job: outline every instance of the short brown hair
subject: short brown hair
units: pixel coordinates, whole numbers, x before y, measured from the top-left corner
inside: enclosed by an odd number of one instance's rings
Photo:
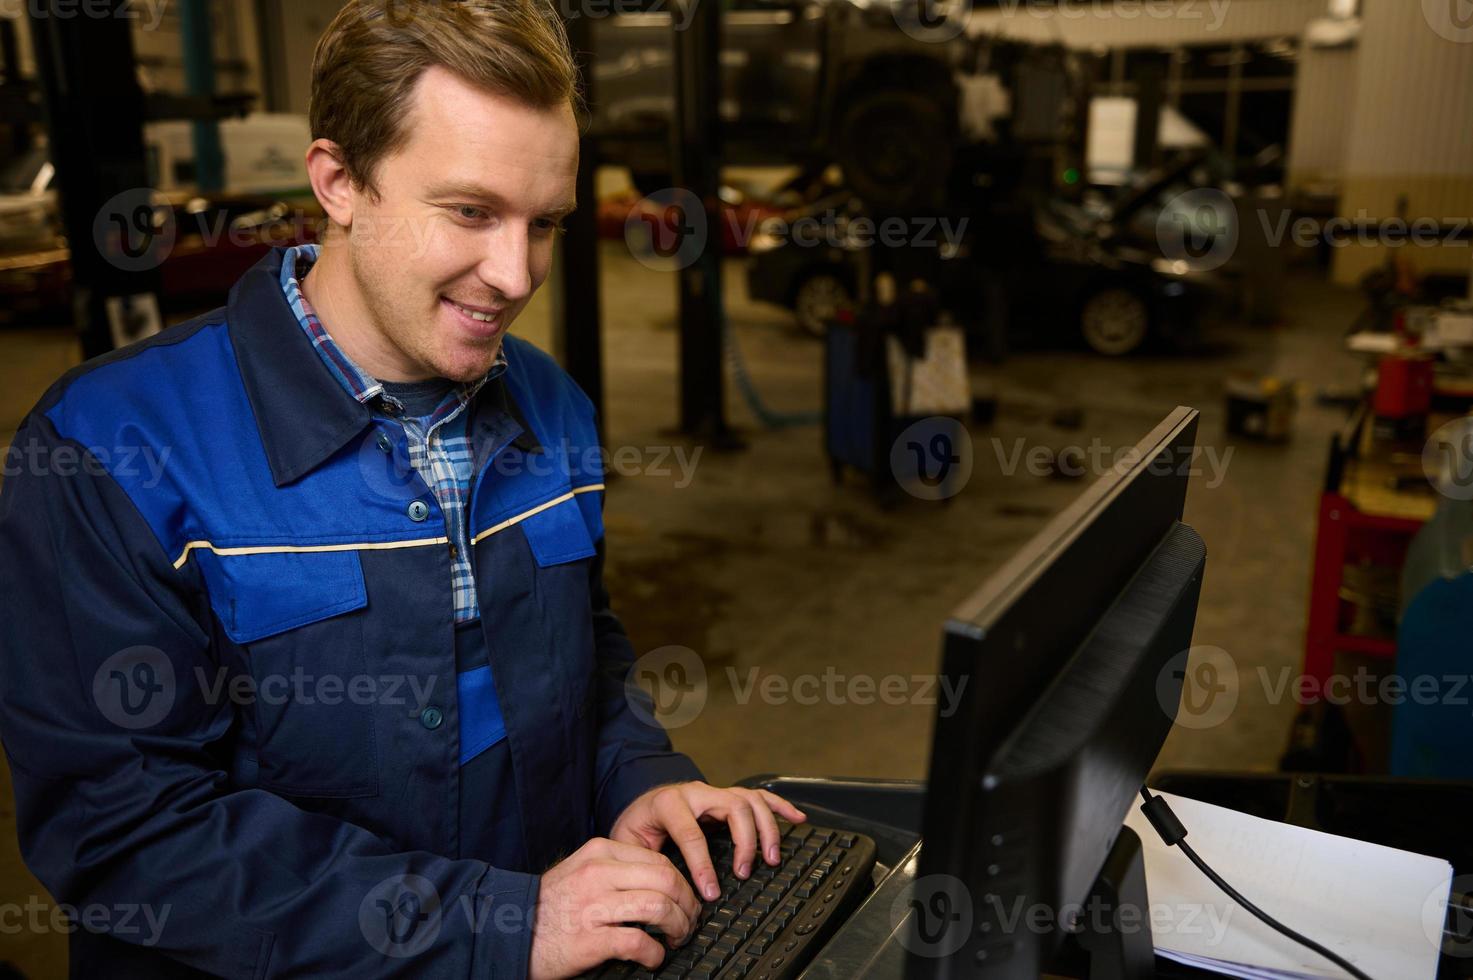
[[[577,114],[582,112],[575,62],[561,18],[546,0],[348,0],[318,41],[313,58],[309,113],[313,139],[328,139],[339,145],[348,175],[355,184],[374,193],[372,178],[379,160],[401,148],[408,139],[406,122],[415,85],[425,70],[442,66],[467,82],[538,108],[553,108],[567,101]]]

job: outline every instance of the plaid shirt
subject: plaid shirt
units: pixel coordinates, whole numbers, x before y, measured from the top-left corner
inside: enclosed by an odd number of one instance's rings
[[[447,536],[451,539],[452,577],[456,623],[478,619],[479,610],[466,528],[466,505],[473,475],[470,443],[467,435],[468,407],[481,386],[503,373],[507,365],[504,347],[486,377],[454,387],[429,416],[409,417],[403,404],[386,392],[382,383],[364,372],[335,344],[305,298],[300,283],[320,254],[319,245],[305,245],[286,250],[282,265],[282,288],[290,305],[325,365],[357,402],[369,405],[379,417],[400,423],[406,433],[411,464],[431,488],[445,516]]]

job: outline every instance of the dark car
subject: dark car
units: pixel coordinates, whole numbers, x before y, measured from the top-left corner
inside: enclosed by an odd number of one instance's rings
[[[1216,288],[1211,277],[1119,238],[1084,210],[1060,201],[972,213],[959,240],[939,239],[930,269],[944,304],[990,350],[997,352],[1006,344],[1035,346],[1082,341],[1091,349],[1113,357],[1133,352],[1153,340],[1174,344],[1191,339],[1200,302]],[[831,198],[789,216],[785,227],[793,227],[803,215],[832,226],[816,244],[795,241],[791,234],[772,234],[773,225],[765,223],[749,247],[748,292],[753,298],[793,309],[803,330],[820,335],[838,308],[853,304],[864,265],[873,259],[869,244],[849,232],[861,213],[852,199],[843,204]]]

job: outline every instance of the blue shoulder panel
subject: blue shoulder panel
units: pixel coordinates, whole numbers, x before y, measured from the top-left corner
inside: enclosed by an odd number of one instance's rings
[[[408,502],[425,495],[426,488],[404,465],[398,468],[368,439],[349,446],[290,486],[275,487],[225,323],[210,323],[178,343],[154,346],[83,372],[73,379],[46,414],[61,436],[88,447],[137,506],[170,558],[186,558],[190,549],[208,546],[216,550],[360,544],[425,539],[443,522],[413,522],[406,514]]]

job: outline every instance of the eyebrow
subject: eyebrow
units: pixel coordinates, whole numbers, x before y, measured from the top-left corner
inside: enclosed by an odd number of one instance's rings
[[[503,197],[495,192],[471,183],[454,181],[433,186],[426,196],[432,199],[451,198],[463,198],[486,203],[501,207],[507,207],[509,202]],[[539,217],[562,218],[576,211],[576,202],[566,202],[539,213]]]

